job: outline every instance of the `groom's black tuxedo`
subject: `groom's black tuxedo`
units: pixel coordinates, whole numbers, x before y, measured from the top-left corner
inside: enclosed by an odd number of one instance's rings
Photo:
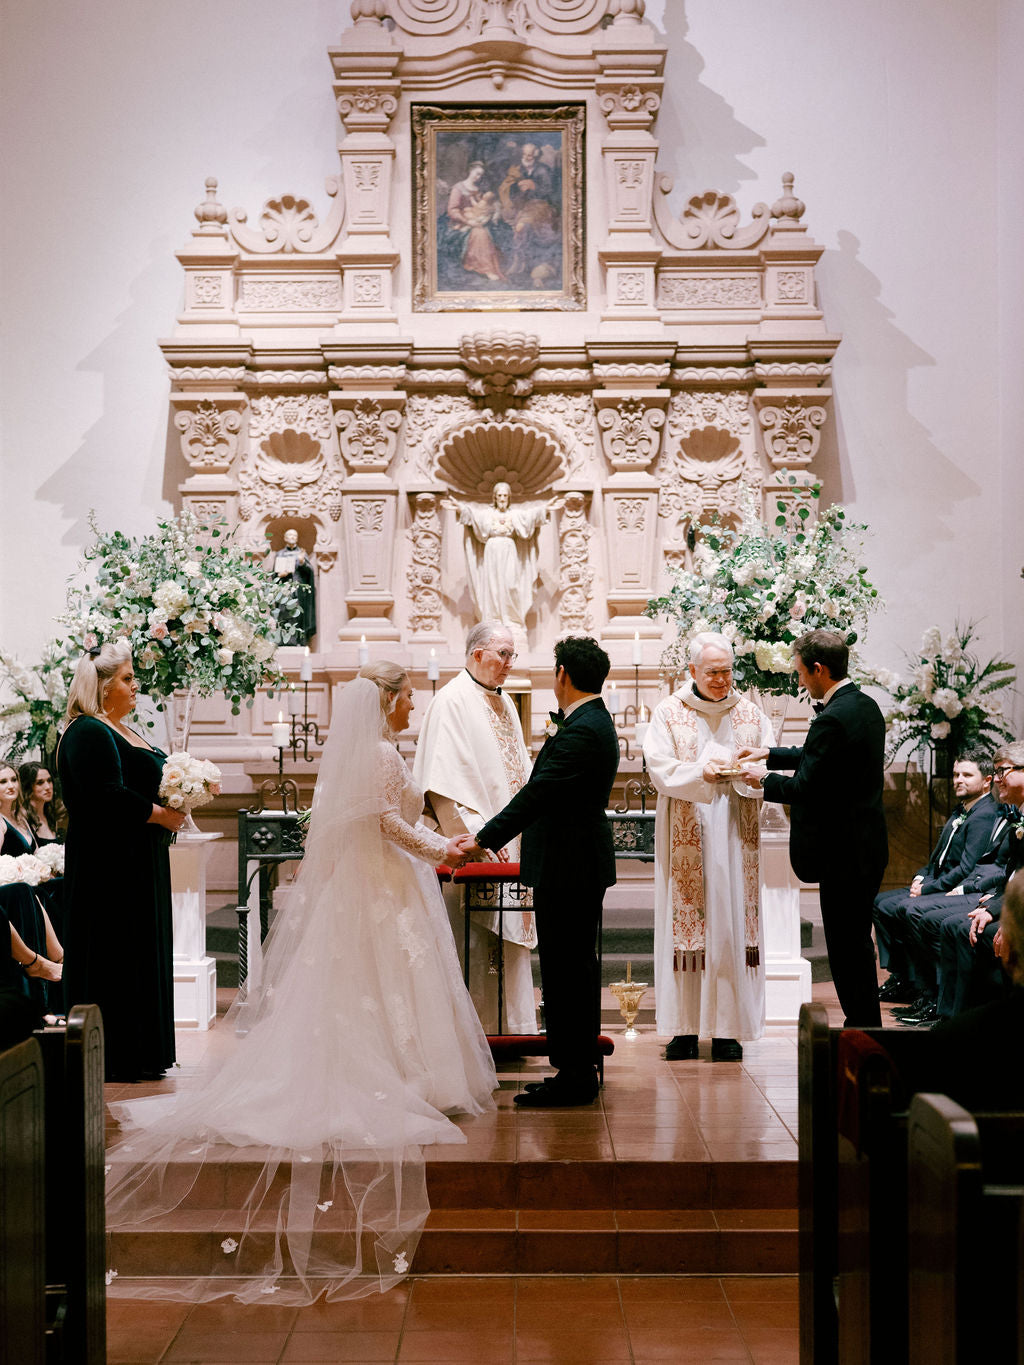
[[[541,749],[528,782],[513,799],[478,831],[476,838],[481,847],[500,849],[516,834],[521,834],[521,880],[533,887],[550,1059],[569,1082],[592,1085],[596,1038],[599,1031],[600,986],[596,953],[596,938],[605,887],[615,883],[613,840],[605,811],[620,759],[615,726],[601,699],[580,704]]]
[[[790,860],[798,879],[819,884],[821,909],[833,980],[848,1023],[860,1027],[881,1025],[871,932],[872,908],[889,856],[883,801],[885,723],[877,704],[852,683],[838,688],[810,725],[803,748],[772,748],[768,756],[768,769],[794,769],[791,778],[770,771],[763,784],[765,798],[791,806]]]

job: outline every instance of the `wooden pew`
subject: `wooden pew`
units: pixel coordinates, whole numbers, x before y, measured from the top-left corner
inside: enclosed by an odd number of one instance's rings
[[[1024,1344],[1018,1337],[1019,1246],[1024,1205],[1024,1114],[972,1115],[944,1095],[917,1094],[910,1106],[908,1145],[908,1308],[910,1324],[909,1365],[966,1365],[983,1360],[988,1365],[1014,1365]]]
[[[906,1099],[930,1058],[926,1031],[864,1030],[865,1034],[885,1048],[903,1083],[894,1087],[891,1064],[868,1057],[859,1074],[856,1147],[839,1133],[838,1045],[842,1030],[829,1030],[825,1006],[813,1003],[801,1007],[799,1030],[799,1169],[800,1365],[866,1365],[905,1360],[907,1323],[905,1301],[906,1196],[905,1191]]]
[[[104,1115],[104,1045],[101,1012],[94,1004],[71,1008],[66,1027],[41,1029],[33,1036],[42,1052],[45,1076],[46,1238],[47,1333],[50,1339],[49,1360],[75,1365],[104,1365],[106,1358],[105,1294]]]
[[[45,1186],[44,1097],[43,1059],[38,1042],[30,1039],[0,1053],[0,1361],[21,1365],[43,1365],[45,1354],[45,1282],[44,1198]]]

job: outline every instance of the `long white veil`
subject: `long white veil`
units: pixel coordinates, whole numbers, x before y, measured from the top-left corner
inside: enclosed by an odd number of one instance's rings
[[[320,767],[304,858],[287,904],[267,938],[263,981],[234,1004],[211,1038],[211,1046],[195,1074],[183,1076],[175,1093],[111,1107],[123,1130],[108,1154],[107,1209],[111,1295],[198,1301],[228,1294],[247,1302],[308,1303],[325,1291],[331,1300],[387,1289],[406,1272],[429,1209],[421,1144],[465,1141],[458,1129],[404,1080],[379,1005],[385,968],[375,927],[391,893],[382,877],[381,797],[378,778],[383,733],[377,684],[359,677],[341,689]],[[133,1278],[128,1258],[132,1232],[180,1227],[206,1228],[207,1251],[194,1263],[160,1277]],[[220,1209],[207,1220],[194,1211]]]

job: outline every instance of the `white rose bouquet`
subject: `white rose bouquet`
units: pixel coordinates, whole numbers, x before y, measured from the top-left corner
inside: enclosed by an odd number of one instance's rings
[[[36,886],[52,877],[54,873],[49,863],[33,853],[27,853],[14,857],[7,855],[0,856],[0,885],[20,883],[30,886]]]
[[[219,792],[221,773],[218,767],[208,760],[197,759],[185,751],[171,753],[165,762],[158,794],[162,803],[172,809],[190,814],[193,809],[209,803]]]
[[[51,843],[44,845],[37,850],[33,856],[39,861],[44,863],[51,869],[52,877],[63,877],[65,867],[65,846],[61,843]]]

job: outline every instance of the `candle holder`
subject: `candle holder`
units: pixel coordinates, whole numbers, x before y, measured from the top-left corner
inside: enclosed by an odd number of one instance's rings
[[[267,778],[261,783],[258,794],[259,803],[256,809],[257,814],[267,809],[267,798],[280,795],[282,803],[282,810],[285,814],[298,812],[298,787],[293,778],[283,778],[283,746],[276,746],[278,773],[276,782],[271,778]],[[289,812],[289,795],[293,804],[292,812]]]
[[[634,796],[639,799],[641,812],[646,814],[648,798],[656,798],[657,792],[650,780],[645,757],[641,748],[641,774],[626,781],[623,788],[623,804],[616,808],[616,814],[626,814],[631,808],[631,800]]]
[[[627,963],[627,975],[624,981],[610,983],[609,988],[618,1000],[620,1011],[626,1027],[623,1035],[624,1039],[635,1039],[640,1035],[634,1026],[641,1002],[649,984],[645,982],[633,982],[631,974],[631,963]]]
[[[320,735],[317,722],[310,718],[308,706],[308,680],[303,680],[303,709],[301,723],[297,715],[290,715],[291,728],[289,745],[294,760],[298,760],[298,749],[301,741],[304,761],[312,763],[315,756],[309,753],[310,737],[316,745],[323,745],[324,741]]]

